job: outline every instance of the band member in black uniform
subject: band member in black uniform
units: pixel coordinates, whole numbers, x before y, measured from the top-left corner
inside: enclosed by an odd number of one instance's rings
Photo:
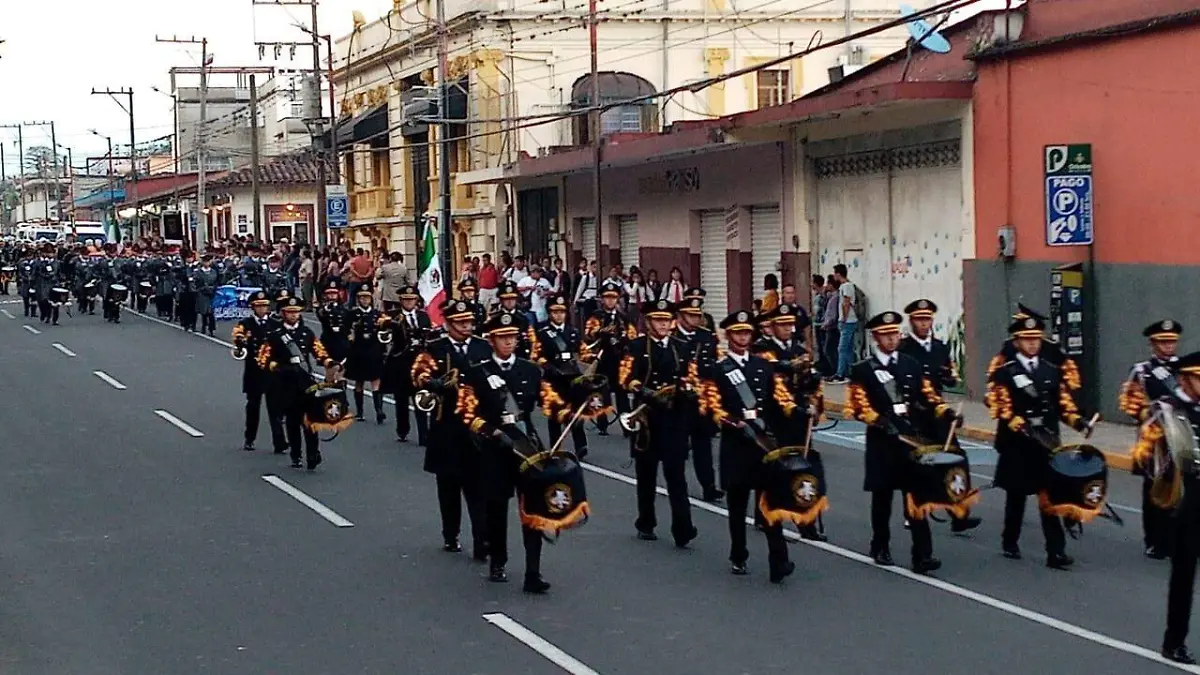
[[[391,338],[391,318],[373,307],[373,286],[367,281],[359,286],[356,296],[356,304],[350,311],[349,351],[346,363],[346,379],[354,383],[354,396],[356,419],[365,420],[364,399],[365,383],[370,383],[377,424],[383,424],[386,418],[383,407],[383,393],[380,386],[384,365],[385,350],[383,341]]]
[[[260,347],[257,356],[258,366],[271,374],[269,379],[274,389],[283,419],[293,468],[302,468],[302,456],[306,457],[308,470],[314,470],[322,461],[319,446],[319,434],[303,423],[309,388],[313,385],[313,360],[328,370],[338,366],[329,357],[322,343],[311,330],[299,321],[303,304],[297,297],[289,299],[282,311],[282,321]]]
[[[176,278],[171,269],[171,265],[167,256],[160,255],[151,263],[150,271],[154,285],[156,313],[158,317],[169,321],[174,319],[175,309],[174,303]]]
[[[677,309],[677,319],[672,335],[686,344],[688,358],[696,361],[699,378],[708,379],[711,375],[711,370],[717,360],[717,339],[714,333],[704,326],[703,297],[695,295],[682,301]],[[688,406],[688,411],[694,415],[693,422],[689,424],[689,444],[694,473],[702,489],[703,500],[710,502],[720,500],[725,493],[718,488],[713,466],[712,440],[716,432],[707,416],[701,415],[697,404]]]
[[[634,397],[636,415],[630,414],[640,427],[633,434],[631,446],[635,469],[638,516],[635,525],[640,540],[657,541],[655,504],[658,468],[661,462],[672,514],[671,532],[677,547],[684,547],[699,534],[692,521],[685,471],[688,444],[687,433],[690,417],[687,409],[697,397],[698,378],[695,362],[690,360],[687,345],[670,334],[674,305],[664,300],[644,302],[642,313],[646,320],[647,333],[630,341],[621,359],[616,382]]]
[[[267,261],[267,267],[262,273],[263,288],[272,297],[278,296],[284,291],[292,292],[290,280],[287,274],[281,267],[281,260],[278,254],[272,254]]]
[[[925,376],[940,396],[945,388],[956,386],[960,379],[952,359],[949,347],[946,343],[933,336],[933,321],[938,307],[932,300],[919,299],[908,304],[904,311],[908,318],[911,333],[900,340],[899,352],[913,358],[921,364]],[[945,439],[950,431],[950,422],[944,419],[932,419],[933,427],[921,431],[923,436],[931,440]],[[960,518],[951,513],[951,528],[954,533],[960,533],[976,528],[981,522],[980,518],[969,516]],[[964,455],[955,438],[950,450]]]
[[[580,373],[575,361],[580,356],[581,336],[578,330],[566,323],[570,304],[566,296],[556,295],[548,300],[548,323],[536,331],[532,346],[532,358],[543,370],[543,386],[552,388],[561,402],[569,401],[571,383]],[[544,412],[547,417],[549,440],[552,444],[562,435],[564,425],[574,412],[568,405],[546,405],[555,397],[543,394]],[[572,442],[577,457],[582,460],[589,452],[585,431],[582,424],[574,424],[571,429]],[[560,419],[565,413],[567,419]]]
[[[480,331],[486,321],[487,315],[486,308],[478,301],[478,287],[476,283],[473,279],[468,278],[459,283],[458,288],[462,301],[470,303],[473,316],[475,329]]]
[[[215,337],[215,316],[213,308],[213,302],[218,284],[218,274],[212,265],[212,255],[207,253],[202,256],[199,268],[195,270],[194,276],[197,291],[196,300],[196,312],[201,318],[201,331]]]
[[[177,280],[178,299],[177,303],[179,322],[186,332],[195,332],[197,320],[197,299],[196,268],[192,262],[188,260],[179,268]]]
[[[1197,560],[1200,555],[1200,475],[1195,468],[1200,456],[1197,439],[1200,435],[1200,351],[1183,356],[1172,363],[1177,383],[1173,393],[1153,401],[1144,411],[1145,415],[1132,453],[1135,462],[1146,467],[1159,466],[1160,475],[1154,477],[1156,507],[1167,510],[1170,515],[1166,522],[1171,562],[1165,633],[1161,653],[1167,660],[1190,665],[1198,661],[1185,643],[1190,628]]]
[[[350,311],[341,303],[341,284],[336,279],[329,279],[323,284],[321,292],[323,300],[315,312],[321,327],[321,339],[332,359],[340,364],[344,364],[349,354],[349,343],[348,339],[351,322]]]
[[[635,325],[617,307],[623,289],[613,282],[605,282],[600,289],[600,307],[585,321],[583,333],[584,345],[581,352],[586,360],[600,359],[596,373],[606,377],[610,383],[618,382],[619,368],[625,348],[638,334]],[[628,395],[619,387],[614,387],[611,395],[615,400],[615,407],[619,414],[630,411]],[[595,420],[601,436],[608,435],[609,421],[604,416]],[[668,321],[667,330],[671,327]]]
[[[427,335],[432,328],[432,322],[426,313],[418,307],[420,297],[416,287],[409,285],[401,288],[398,293],[399,307],[392,315],[391,327],[392,337],[385,360],[383,386],[385,392],[392,394],[395,402],[396,432],[398,442],[407,442],[411,427],[409,408],[415,393],[411,376],[413,364],[417,356],[424,348]],[[415,410],[418,444],[424,447],[427,442],[428,416],[423,412]]]
[[[724,318],[720,324],[728,341],[728,353],[711,369],[701,385],[700,409],[720,427],[720,451],[721,483],[727,497],[731,571],[735,575],[746,575],[748,556],[745,521],[752,492],[764,487],[763,482],[765,448],[756,442],[752,425],[763,433],[783,428],[798,406],[772,363],[749,352],[755,331],[748,311],[737,311]],[[767,540],[770,581],[777,584],[794,572],[795,566],[789,559],[782,523],[761,526]]]
[[[59,314],[59,307],[51,301],[51,289],[59,285],[59,262],[55,256],[55,248],[53,244],[47,243],[42,246],[42,255],[36,262],[34,269],[36,277],[37,298],[41,323],[52,323],[58,326]]]
[[[462,502],[465,498],[471,525],[475,560],[487,560],[487,543],[478,452],[473,446],[471,433],[459,415],[455,414],[458,403],[458,378],[472,367],[490,359],[492,351],[487,342],[472,335],[474,331],[474,304],[463,300],[447,300],[442,307],[446,330],[445,335],[428,343],[425,350],[415,360],[412,373],[414,387],[418,389],[417,406],[426,399],[433,402],[423,470],[435,474],[442,523],[443,549],[448,552],[460,552],[459,534],[461,529]]]
[[[517,352],[518,357],[529,360],[533,342],[535,338],[534,329],[530,324],[525,314],[518,309],[518,302],[520,298],[520,294],[515,283],[506,281],[499,286],[498,293],[499,304],[494,314],[509,314],[519,329]]]
[[[519,434],[537,439],[530,414],[539,404],[541,370],[532,362],[516,355],[521,328],[511,314],[496,312],[485,325],[483,331],[493,351],[490,358],[470,368],[463,376],[463,382],[458,393],[456,412],[475,436],[479,447],[479,470],[482,477],[489,563],[489,582],[507,582],[507,530],[510,500],[514,495],[521,459],[513,452],[513,440],[503,429],[510,425],[517,427]],[[522,539],[526,555],[524,590],[531,593],[545,593],[551,586],[542,579],[540,571],[542,535],[538,530],[522,525]]]
[[[111,257],[115,250],[115,245],[108,244],[110,256],[100,262],[96,269],[96,276],[101,280],[102,307],[103,317],[107,322],[120,323],[121,302],[115,299],[110,290],[111,286],[120,282],[119,266],[118,259]]]
[[[267,415],[275,454],[283,454],[287,451],[288,443],[283,426],[283,419],[277,403],[277,398],[271,384],[271,373],[260,366],[256,357],[272,332],[280,328],[280,324],[268,318],[271,302],[265,291],[256,291],[248,301],[253,314],[239,321],[233,329],[232,338],[234,348],[232,353],[235,358],[244,360],[242,390],[246,397],[245,416],[244,451],[254,451],[260,421],[263,398],[266,398]]]
[[[986,398],[992,417],[998,420],[994,446],[999,455],[994,481],[1006,494],[1002,548],[1004,556],[1011,559],[1021,559],[1019,540],[1027,496],[1039,492],[1045,481],[1050,451],[1059,445],[1059,420],[1085,434],[1090,426],[1080,414],[1060,364],[1052,363],[1040,355],[1044,342],[1045,323],[1034,315],[1014,321],[1010,329],[1016,356],[991,372]],[[1043,512],[1039,516],[1045,539],[1048,567],[1065,570],[1075,561],[1065,553],[1065,533],[1060,518]]]
[[[32,250],[27,249],[22,252],[21,260],[17,267],[17,290],[21,294],[24,308],[24,317],[31,317],[35,316],[37,284],[36,261]]]
[[[1067,355],[1056,341],[1043,335],[1039,357],[1059,369],[1062,380],[1067,385],[1068,391],[1075,400],[1075,405],[1079,407],[1078,394],[1082,387],[1080,371],[1075,361]],[[996,369],[1016,358],[1018,351],[1014,338],[1009,337],[1003,344],[999,353],[992,358],[986,370],[989,378]],[[1018,302],[1017,311],[1012,314],[1012,322],[1033,318],[1045,325],[1050,321],[1046,316]]]
[[[683,299],[686,301],[694,298],[698,298],[703,302],[707,294],[706,290],[700,287],[693,287],[685,290]],[[717,325],[713,316],[707,312],[703,312],[701,325],[711,333],[716,334]]]
[[[819,451],[810,445],[809,424],[818,424],[824,413],[824,397],[820,373],[815,370],[811,356],[795,335],[797,324],[797,310],[793,305],[781,304],[763,315],[772,331],[771,337],[761,337],[751,345],[751,352],[774,364],[775,372],[781,376],[789,392],[798,405],[797,410],[773,431],[780,446],[809,446],[806,458],[819,473],[823,474],[823,463]],[[803,539],[827,541],[823,529],[823,520],[819,519],[815,523],[798,528]],[[762,526],[761,514],[755,510],[756,525]]]
[[[1135,364],[1120,391],[1118,402],[1120,410],[1141,423],[1148,419],[1151,402],[1173,395],[1178,385],[1176,372],[1178,360],[1176,353],[1179,338],[1184,328],[1174,320],[1162,320],[1147,327],[1142,333],[1150,342],[1151,354],[1149,359]],[[1144,532],[1145,556],[1154,559],[1166,559],[1170,553],[1170,512],[1157,506],[1150,498],[1150,490],[1153,482],[1150,468],[1136,463],[1132,470],[1143,477],[1142,503],[1142,517]]]
[[[870,554],[877,565],[889,566],[894,564],[890,551],[890,520],[895,491],[905,491],[907,484],[907,463],[912,446],[905,441],[920,438],[921,430],[928,427],[933,416],[953,419],[955,413],[942,400],[926,377],[919,362],[899,352],[901,314],[889,311],[873,316],[864,327],[870,331],[875,343],[872,356],[852,366],[847,392],[846,415],[867,424],[864,490],[872,493],[871,506],[872,539]],[[927,518],[911,521],[912,553],[912,569],[920,575],[941,568],[941,561],[934,557],[930,529]]]

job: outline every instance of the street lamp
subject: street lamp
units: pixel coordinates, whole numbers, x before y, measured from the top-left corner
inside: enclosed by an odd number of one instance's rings
[[[115,226],[116,216],[115,210],[114,187],[113,152],[112,138],[100,133],[93,129],[89,129],[90,134],[106,139],[108,146],[108,151],[107,155],[108,161],[107,171],[108,189],[108,195],[110,211],[110,220]]]

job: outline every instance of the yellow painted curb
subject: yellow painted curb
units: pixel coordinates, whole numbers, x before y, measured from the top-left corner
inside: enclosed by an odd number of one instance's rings
[[[1133,466],[1131,454],[1099,448],[1105,455],[1108,466],[1113,469],[1131,471]],[[963,437],[972,440],[989,443],[995,442],[995,434],[994,430],[968,426],[959,429],[958,434]],[[826,401],[826,412],[842,415],[844,411],[844,404],[832,401]]]

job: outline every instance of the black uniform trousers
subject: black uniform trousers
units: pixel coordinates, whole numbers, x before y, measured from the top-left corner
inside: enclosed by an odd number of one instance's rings
[[[395,402],[396,432],[398,436],[407,438],[411,434],[412,422],[411,417],[415,417],[417,433],[418,444],[424,447],[427,443],[429,417],[427,413],[415,409],[412,396],[414,392],[406,388],[393,394]],[[410,405],[413,407],[410,414]]]
[[[57,323],[60,315],[59,311],[59,307],[53,304],[48,300],[38,300],[40,320],[45,323],[53,322]]]
[[[474,553],[477,557],[488,550],[485,506],[478,484],[454,472],[438,473],[436,479],[437,494],[442,522],[442,535],[445,542],[457,541],[461,532],[462,510],[462,502],[466,502],[468,515],[471,525]]]
[[[306,457],[309,468],[313,467],[322,460],[319,450],[319,437],[317,432],[309,429],[303,422],[307,396],[303,388],[297,388],[290,391],[279,391],[283,426],[293,462],[299,462],[302,456]]]
[[[652,532],[657,526],[655,505],[658,469],[661,460],[664,480],[666,484],[671,512],[671,532],[676,538],[690,536],[693,528],[685,471],[685,453],[673,449],[660,460],[658,454],[635,450],[634,457],[638,515],[634,525],[639,531]]]
[[[29,317],[34,316],[34,303],[27,289],[23,289],[22,294],[23,307],[24,311],[24,316]]]
[[[246,394],[245,419],[245,428],[244,439],[247,444],[253,444],[256,440],[260,423],[261,412],[263,399],[266,399],[267,416],[272,438],[273,450],[281,452],[288,448],[288,440],[285,434],[282,417],[275,395],[265,390]]]
[[[628,393],[618,388],[614,390],[611,388],[605,394],[605,403],[614,405],[618,415],[631,411],[630,401]],[[609,383],[615,383],[619,381],[618,378],[617,367],[605,369],[612,372],[599,372],[607,378]],[[606,416],[601,416],[595,420],[597,428],[602,431],[606,431],[610,425],[610,419]]]
[[[716,488],[716,480],[713,462],[713,438],[702,418],[697,417],[691,426],[690,435],[690,446],[693,469],[697,480],[704,492],[706,499]]]
[[[146,313],[149,301],[149,296],[145,295],[138,293],[140,294],[136,294],[136,308],[138,312]]]
[[[747,549],[746,525],[745,520],[748,509],[753,507],[750,501],[752,492],[749,488],[730,486],[726,493],[726,501],[728,512],[728,522],[730,537],[730,562],[734,564],[744,564],[750,555]],[[771,570],[781,569],[788,561],[788,551],[782,524],[768,525],[761,526],[767,542],[769,566]]]
[[[890,548],[890,522],[896,489],[880,489],[871,491],[871,520],[872,530],[871,553],[875,554]],[[933,550],[930,526],[927,519],[915,519],[910,521],[910,533],[912,540],[911,556],[914,561],[926,559],[932,557]],[[903,502],[905,493],[899,490]]]
[[[201,315],[201,331],[211,334],[215,333],[216,324],[215,320],[215,316],[210,304],[210,309],[205,313]]]
[[[1173,650],[1183,645],[1189,631],[1197,562],[1200,551],[1200,499],[1196,498],[1196,490],[1200,488],[1200,480],[1189,477],[1185,479],[1183,501],[1172,519],[1168,521],[1172,549],[1171,570],[1168,591],[1167,624],[1163,642],[1163,650]]]
[[[505,566],[508,560],[507,531],[510,499],[488,499],[485,506],[487,541],[487,549],[490,565],[497,567]],[[527,579],[539,579],[543,538],[539,531],[522,525],[522,540],[525,553],[525,575]]]
[[[571,437],[574,449],[577,455],[583,450],[587,450],[588,444],[583,423],[580,421],[571,427]],[[563,424],[553,419],[549,419],[547,422],[549,441],[552,444],[558,441],[563,432]]]
[[[1013,490],[1006,490],[1003,528],[1002,533],[1002,546],[1006,549],[1013,549],[1018,547],[1027,498],[1023,491]],[[1042,530],[1045,538],[1045,549],[1048,555],[1060,555],[1065,553],[1066,542],[1064,529],[1060,518],[1043,513],[1039,510]]]
[[[1143,476],[1142,493],[1142,519],[1144,534],[1144,544],[1147,549],[1152,547],[1158,550],[1170,554],[1174,538],[1171,531],[1171,512],[1158,507],[1150,498],[1150,492],[1153,481],[1149,476]]]
[[[196,305],[196,292],[180,292],[178,302],[178,316],[181,326],[193,332],[196,328],[197,316],[195,307]]]

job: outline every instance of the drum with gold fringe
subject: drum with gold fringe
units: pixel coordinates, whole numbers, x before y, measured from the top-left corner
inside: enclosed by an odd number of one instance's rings
[[[771,526],[789,521],[799,526],[811,525],[822,512],[829,508],[824,478],[819,468],[807,460],[801,446],[787,446],[775,450],[763,457],[762,484],[758,507],[765,521]]]
[[[1108,467],[1103,453],[1092,444],[1061,445],[1051,452],[1047,474],[1043,488],[1039,493],[1039,507],[1044,514],[1068,518],[1081,522],[1087,522],[1099,515],[1104,508],[1106,500]]]
[[[562,531],[576,527],[586,522],[590,514],[583,471],[577,459],[571,453],[543,453],[522,463],[517,485],[519,496],[519,515],[523,526],[540,531],[546,536],[557,537]]]
[[[354,421],[344,387],[332,386],[326,383],[319,383],[306,390],[304,424],[310,430],[316,432],[330,431],[339,433],[349,427]]]
[[[972,486],[968,459],[960,454],[944,452],[942,445],[925,445],[911,451],[909,458],[905,504],[908,517],[915,520],[923,519],[937,510],[944,510],[959,518],[964,518],[980,498],[980,491]]]

